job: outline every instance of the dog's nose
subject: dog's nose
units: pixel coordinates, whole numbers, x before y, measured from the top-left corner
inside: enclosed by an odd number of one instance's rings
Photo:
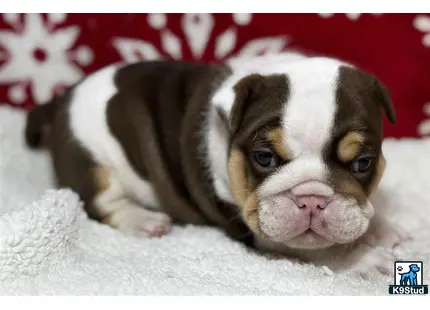
[[[319,211],[323,209],[327,206],[327,198],[323,196],[309,195],[303,195],[301,196],[297,196],[295,201],[298,208],[303,209],[307,209],[312,210]]]

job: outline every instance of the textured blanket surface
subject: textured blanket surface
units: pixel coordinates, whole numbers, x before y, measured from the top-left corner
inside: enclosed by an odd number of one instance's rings
[[[169,235],[156,239],[139,239],[125,236],[111,228],[88,219],[76,194],[67,189],[54,189],[49,159],[46,153],[30,151],[24,146],[22,134],[24,123],[24,113],[1,106],[0,111],[0,294],[106,295],[131,294],[158,295],[328,295],[387,295],[388,287],[394,280],[388,276],[376,275],[367,281],[350,274],[332,275],[321,267],[285,260],[270,260],[248,250],[243,246],[230,240],[221,232],[212,228],[188,227],[175,227]],[[413,238],[397,248],[397,256],[404,258],[424,261],[424,281],[430,283],[430,140],[386,140],[383,145],[388,164],[376,203],[377,207],[390,208],[390,221],[410,234]]]

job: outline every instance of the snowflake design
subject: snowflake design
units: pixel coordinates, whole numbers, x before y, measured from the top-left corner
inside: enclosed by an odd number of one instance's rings
[[[351,20],[358,20],[362,14],[363,13],[345,13],[346,17]],[[329,18],[335,15],[335,13],[318,13],[319,16],[323,18]],[[383,13],[373,13],[371,14],[376,16],[378,15],[380,15]]]
[[[3,19],[13,30],[0,30],[0,46],[4,51],[0,51],[0,84],[11,84],[8,89],[8,96],[10,101],[15,104],[23,104],[28,98],[29,92],[37,103],[43,103],[51,99],[59,87],[67,87],[79,80],[84,74],[79,67],[89,65],[93,60],[93,51],[87,46],[83,45],[73,48],[80,32],[79,26],[60,27],[66,20],[67,15],[62,13],[49,13],[45,22],[41,14],[30,13],[32,14],[3,14]]]
[[[419,135],[424,136],[430,136],[430,103],[428,103],[424,105],[423,110],[424,114],[426,115],[427,119],[423,120],[419,125],[417,129]]]
[[[185,42],[181,42],[181,40],[167,28],[167,14],[148,14],[148,25],[152,28],[160,31],[161,43],[161,51],[156,48],[152,43],[139,39],[118,37],[113,40],[113,44],[125,61],[132,62],[138,61],[143,59],[148,60],[163,59],[165,54],[174,59],[182,59],[183,44],[187,44],[191,51],[194,59],[198,60],[202,58],[207,49],[207,45],[211,36],[215,21],[213,15],[208,13],[198,14],[188,14],[183,14],[181,22],[181,29],[185,37]],[[241,26],[249,25],[252,19],[252,14],[244,13],[236,13],[231,15],[234,23],[215,38],[214,58],[221,60],[233,55],[237,44],[237,33]],[[287,38],[284,36],[276,36],[274,37],[266,37],[255,39],[250,41],[235,55],[236,57],[260,55],[272,53],[279,53],[284,49],[287,43]]]
[[[422,44],[427,47],[430,47],[430,17],[425,15],[419,15],[414,18],[413,22],[414,28],[420,31],[425,33],[422,39]]]

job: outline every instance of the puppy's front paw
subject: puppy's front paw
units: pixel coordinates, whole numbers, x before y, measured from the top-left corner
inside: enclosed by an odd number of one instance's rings
[[[159,212],[151,212],[151,214],[146,218],[144,222],[136,225],[136,229],[145,231],[150,236],[162,236],[168,233],[171,229],[171,218],[167,214]]]
[[[401,244],[411,239],[411,236],[407,232],[387,224],[383,225],[380,225],[378,229],[374,231],[367,234],[364,238],[364,243],[370,246],[375,247],[383,247],[390,250],[394,250]]]
[[[411,239],[410,235],[405,231],[398,229],[389,223],[380,221],[365,235],[355,250],[353,257],[357,258],[353,267],[351,270],[353,273],[357,274],[362,278],[367,280],[379,275],[390,276],[394,276],[394,263],[396,260],[395,251],[398,246],[404,242]]]
[[[357,260],[348,273],[353,273],[351,274],[357,275],[365,280],[369,280],[375,277],[382,276],[394,276],[394,271],[393,267],[396,259],[391,249],[382,248],[381,246],[377,248],[368,248],[365,254]]]
[[[171,219],[168,215],[164,213],[151,211],[140,207],[133,207],[118,210],[114,213],[106,220],[104,222],[116,228],[126,234],[138,237],[159,237],[168,233],[171,229]]]

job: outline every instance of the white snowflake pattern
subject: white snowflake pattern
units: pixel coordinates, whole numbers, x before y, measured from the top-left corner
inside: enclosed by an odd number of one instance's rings
[[[152,28],[160,31],[161,43],[161,51],[156,48],[152,43],[141,39],[118,37],[113,39],[113,44],[120,54],[123,59],[128,62],[135,62],[143,59],[147,60],[164,59],[163,53],[174,59],[182,59],[183,55],[183,44],[187,44],[192,54],[194,59],[198,60],[202,58],[207,49],[208,44],[214,27],[215,20],[212,14],[206,13],[198,14],[190,13],[183,15],[181,22],[181,29],[185,37],[185,42],[181,42],[181,40],[167,28],[167,18],[166,14],[148,14],[148,24]],[[246,13],[236,13],[232,15],[234,23],[215,38],[214,58],[221,60],[231,56],[237,45],[237,34],[241,26],[246,26],[252,21],[252,14]],[[248,42],[234,55],[235,57],[259,55],[274,53],[279,53],[284,49],[287,44],[287,36],[274,36],[255,39]]]
[[[422,39],[422,44],[427,47],[430,47],[430,17],[425,15],[419,15],[414,18],[413,22],[414,28],[420,31],[425,33]]]
[[[430,136],[430,103],[426,103],[423,107],[423,111],[427,118],[420,123],[417,129],[419,135],[424,136]]]
[[[345,13],[346,17],[351,20],[358,20],[362,14],[363,13]],[[318,13],[319,16],[323,18],[329,18],[335,15],[335,13]],[[380,15],[383,13],[373,13],[371,14],[376,16],[378,15]]]
[[[74,46],[80,32],[79,26],[59,27],[66,21],[67,15],[62,13],[49,13],[45,22],[41,14],[30,13],[32,14],[3,14],[3,19],[13,30],[0,30],[0,45],[5,51],[0,53],[0,84],[10,84],[8,91],[8,96],[10,101],[15,104],[22,104],[27,99],[27,89],[29,89],[32,96],[38,104],[44,103],[52,98],[57,87],[70,86],[81,78],[84,74],[79,66],[85,66],[91,64],[93,60],[93,52],[87,45]]]

